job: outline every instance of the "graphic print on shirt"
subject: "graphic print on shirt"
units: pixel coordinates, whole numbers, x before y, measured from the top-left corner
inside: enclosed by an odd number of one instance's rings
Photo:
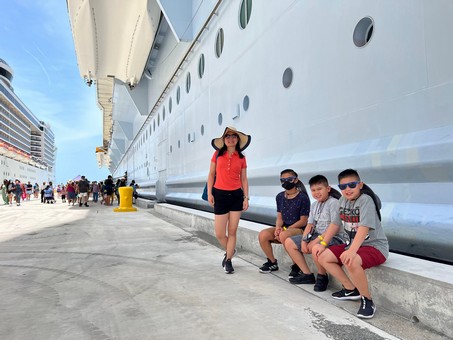
[[[360,224],[360,206],[356,207],[353,205],[351,206],[340,206],[340,218],[343,222],[345,232],[349,235],[349,242],[347,242],[348,245],[352,242],[357,233],[358,227]],[[364,240],[368,240],[370,236],[367,234]]]

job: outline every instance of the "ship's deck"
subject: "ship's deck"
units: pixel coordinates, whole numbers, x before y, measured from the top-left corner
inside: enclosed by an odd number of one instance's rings
[[[379,307],[374,318],[366,322],[355,317],[358,302],[345,302],[335,305],[306,288],[292,285],[285,280],[290,268],[281,268],[277,275],[261,275],[256,268],[264,259],[242,249],[233,261],[236,273],[232,275],[225,275],[220,265],[224,252],[217,247],[213,238],[186,223],[176,222],[158,213],[156,209],[140,209],[134,213],[114,213],[112,208],[90,202],[90,207],[69,207],[65,204],[41,204],[37,200],[23,203],[20,207],[0,206],[0,294],[2,317],[0,324],[0,339],[227,339],[328,339],[440,339],[444,337]]]

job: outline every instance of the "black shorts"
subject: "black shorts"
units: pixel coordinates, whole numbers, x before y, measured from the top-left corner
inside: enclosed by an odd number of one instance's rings
[[[215,215],[221,215],[226,214],[231,211],[243,211],[243,206],[244,195],[242,189],[232,190],[234,191],[223,190],[217,189],[213,187],[212,192],[214,199],[214,211]]]

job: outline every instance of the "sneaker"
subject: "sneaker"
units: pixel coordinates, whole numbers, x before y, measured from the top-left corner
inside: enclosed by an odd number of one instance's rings
[[[82,205],[81,201],[79,204],[79,207],[83,206]]]
[[[294,277],[289,279],[289,282],[293,284],[313,284],[316,282],[314,274],[309,274],[299,273],[298,275]]]
[[[225,252],[224,257],[222,261],[222,265],[223,269],[225,267],[226,257],[227,254]],[[232,258],[235,256],[236,256],[237,252],[237,250],[235,247],[234,252]]]
[[[372,300],[363,296],[361,297],[362,301],[360,307],[356,315],[360,318],[366,318],[368,319],[373,317],[375,313],[376,309],[376,308]]]
[[[289,274],[288,279],[298,276],[300,273],[301,272],[300,269],[297,264],[293,264],[291,267],[291,272]]]
[[[349,290],[344,288],[341,290],[333,293],[332,296],[334,299],[343,300],[360,300],[361,298],[359,291],[358,292],[357,288],[354,288],[354,290]]]
[[[271,262],[268,258],[267,261],[267,262],[262,265],[259,269],[260,272],[263,273],[269,273],[273,271],[277,271],[279,269],[278,264],[276,259],[275,262]]]
[[[232,263],[230,259],[229,259],[225,261],[225,265],[224,270],[226,274],[230,274],[234,273],[234,269],[232,265]]]
[[[323,275],[321,274],[317,274],[316,282],[314,286],[314,291],[321,292],[326,290],[328,285],[329,280],[327,274]]]
[[[86,202],[85,205],[84,203],[85,207],[89,207],[89,206]]]

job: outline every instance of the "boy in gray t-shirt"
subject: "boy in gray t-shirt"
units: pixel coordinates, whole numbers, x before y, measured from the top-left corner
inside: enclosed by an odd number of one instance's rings
[[[339,185],[343,195],[340,200],[340,217],[343,223],[345,232],[348,236],[348,240],[345,245],[339,245],[325,248],[318,251],[318,260],[327,271],[343,284],[343,289],[332,294],[333,298],[341,300],[362,300],[357,316],[361,318],[373,318],[376,309],[369,290],[365,269],[384,263],[388,256],[389,248],[387,239],[385,235],[372,197],[361,192],[364,185],[356,171],[352,169],[346,169],[338,175]],[[347,270],[348,276],[343,270]]]
[[[342,229],[339,213],[339,200],[331,195],[335,192],[338,196],[342,196],[337,191],[329,186],[327,178],[322,175],[316,175],[309,180],[310,189],[313,197],[316,201],[311,205],[307,226],[304,231],[303,235],[296,235],[286,239],[284,244],[287,252],[294,262],[301,270],[299,274],[289,278],[289,282],[296,284],[314,284],[314,291],[325,291],[328,284],[328,278],[326,270],[319,263],[317,257],[312,251],[317,244],[322,243],[326,245],[344,244],[344,239],[342,236]],[[313,259],[318,271],[316,281],[314,274],[310,270],[304,257],[304,254],[313,254]]]

